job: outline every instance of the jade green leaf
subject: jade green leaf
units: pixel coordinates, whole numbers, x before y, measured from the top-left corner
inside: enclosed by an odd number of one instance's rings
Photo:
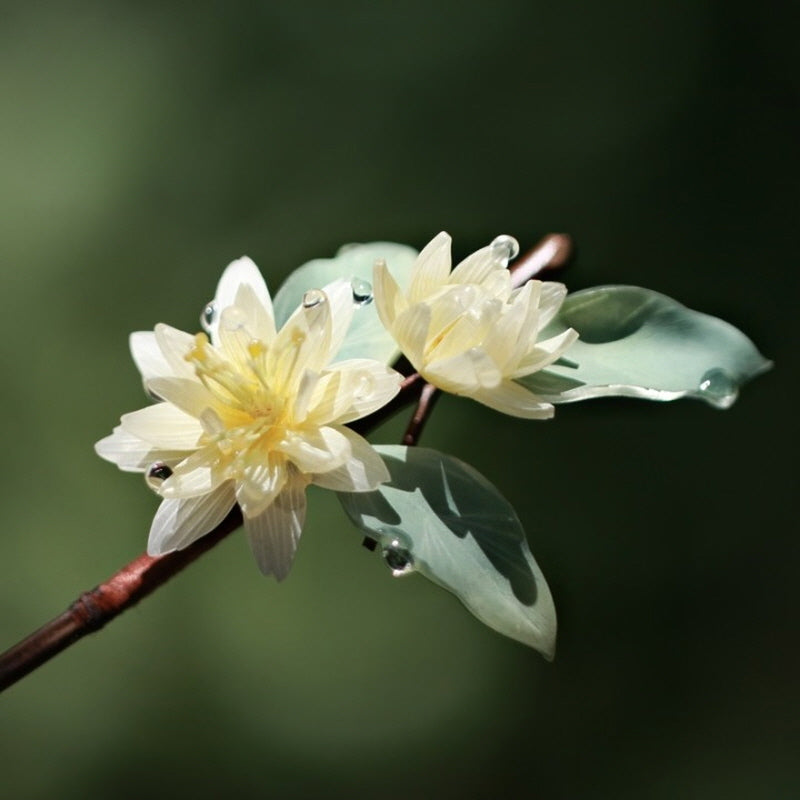
[[[391,480],[372,493],[339,493],[342,504],[355,524],[379,542],[385,559],[396,575],[415,571],[455,594],[476,617],[499,632],[537,649],[550,660],[554,655],[556,628],[555,608],[548,586],[528,547],[522,526],[512,507],[484,477],[464,462],[430,449],[399,446],[376,446],[390,472]]]
[[[772,366],[742,332],[723,320],[692,310],[657,292],[633,286],[600,286],[568,295],[557,316],[542,333],[542,339],[573,327],[581,336],[553,366],[518,381],[550,402],[569,402],[607,395],[621,395],[654,400],[671,400],[684,397],[699,398],[718,408],[727,408],[735,401],[741,384]]]
[[[273,301],[276,323],[280,327],[302,301],[303,294],[310,289],[321,288],[336,280],[344,278],[351,281],[356,312],[344,343],[336,359],[371,358],[386,363],[392,362],[400,354],[395,341],[382,325],[372,300],[372,277],[374,264],[379,258],[384,260],[401,287],[406,286],[418,252],[407,245],[384,242],[375,243],[344,245],[334,258],[312,260],[299,267],[289,275],[277,293]]]

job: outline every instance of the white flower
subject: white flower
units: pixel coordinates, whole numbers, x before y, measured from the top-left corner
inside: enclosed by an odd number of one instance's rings
[[[265,283],[253,262],[244,257],[230,264],[221,278],[214,303],[207,308],[206,333],[191,335],[159,323],[154,331],[131,334],[131,351],[149,392],[164,401],[123,416],[114,433],[96,444],[97,454],[128,471],[148,472],[148,482],[163,498],[151,528],[147,551],[153,556],[185,547],[217,526],[238,501],[252,548],[261,571],[282,580],[290,569],[306,513],[305,488],[310,483],[338,491],[355,492],[370,491],[389,478],[385,465],[367,441],[344,425],[381,407],[398,392],[401,375],[374,360],[354,359],[332,363],[348,329],[354,309],[350,284],[344,280],[310,291],[280,331],[276,331],[271,300]]]
[[[374,292],[377,309],[381,319],[413,366],[427,381],[448,392],[469,397],[504,413],[524,418],[546,418],[553,415],[553,406],[526,389],[515,380],[547,367],[559,358],[578,336],[572,328],[538,342],[539,333],[554,318],[566,295],[564,284],[532,280],[515,290],[506,266],[516,242],[509,237],[498,237],[493,244],[470,255],[451,272],[450,236],[441,232],[419,253],[406,294],[402,291],[384,264],[377,263],[374,270]]]

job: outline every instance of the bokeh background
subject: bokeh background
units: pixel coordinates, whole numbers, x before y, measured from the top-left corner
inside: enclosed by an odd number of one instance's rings
[[[613,399],[564,407],[547,423],[515,421],[458,398],[441,400],[423,442],[467,460],[499,486],[517,509],[560,611],[559,653],[553,663],[481,626],[450,596],[419,577],[393,580],[378,556],[363,549],[332,498],[316,493],[294,571],[283,585],[260,578],[243,536],[235,534],[135,609],[42,668],[0,697],[0,794],[8,798],[269,797],[793,798],[800,796],[796,499],[796,357],[799,76],[791,4],[732,4],[723,0],[419,2],[18,2],[3,0],[0,10],[0,345],[4,464],[0,498],[0,645],[9,646],[142,551],[156,500],[136,477],[118,472],[91,451],[123,412],[142,406],[141,384],[127,352],[127,333],[164,321],[191,331],[225,264],[245,252],[258,261],[273,288],[296,266],[350,241],[395,240],[421,247],[441,228],[450,231],[460,256],[507,232],[529,247],[547,231],[568,231],[578,244],[578,258],[563,278],[574,289],[605,283],[643,284],[739,325],[777,365],[724,414],[692,401],[660,405]],[[397,419],[373,438],[393,442],[405,421]]]

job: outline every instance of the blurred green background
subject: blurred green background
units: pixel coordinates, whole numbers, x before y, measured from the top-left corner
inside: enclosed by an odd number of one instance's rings
[[[144,399],[127,347],[127,333],[165,321],[191,331],[226,262],[247,252],[275,288],[292,268],[350,241],[397,240],[419,247],[445,228],[462,256],[502,233],[515,234],[525,249],[550,230],[572,233],[580,252],[564,279],[572,287],[634,282],[741,326],[776,365],[723,414],[693,401],[664,405],[611,400],[564,407],[547,423],[516,421],[455,397],[441,400],[423,442],[466,460],[497,484],[517,509],[559,608],[559,652],[554,663],[480,625],[450,596],[417,576],[396,581],[346,524],[335,500],[317,492],[292,576],[282,585],[260,578],[242,534],[232,536],[144,603],[48,664],[0,697],[0,794],[8,798],[269,797],[794,798],[800,796],[796,499],[796,347],[786,323],[796,321],[800,90],[795,31],[786,6],[694,0],[649,3],[504,0],[492,2],[207,3],[147,2],[24,3],[5,0],[0,7],[0,348],[5,465],[0,508],[0,645],[9,646],[143,550],[156,500],[137,479],[96,458],[91,445]],[[404,422],[398,419],[373,438],[394,442]]]

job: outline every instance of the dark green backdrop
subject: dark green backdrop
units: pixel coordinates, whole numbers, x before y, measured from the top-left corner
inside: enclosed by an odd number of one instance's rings
[[[453,598],[417,577],[395,581],[347,526],[334,499],[315,493],[294,573],[282,586],[259,577],[242,535],[233,536],[135,610],[50,663],[0,698],[0,794],[8,798],[292,797],[781,798],[799,796],[795,497],[797,244],[799,111],[796,31],[778,5],[677,0],[652,3],[500,0],[489,2],[206,3],[151,2],[5,3],[0,7],[0,261],[3,479],[0,509],[0,645],[11,644],[142,550],[156,501],[139,480],[97,459],[91,445],[144,399],[127,347],[127,332],[165,321],[191,331],[226,262],[246,252],[259,263],[274,289],[292,268],[349,241],[388,239],[421,246],[441,228],[450,231],[461,256],[505,232],[529,246],[547,231],[567,231],[578,241],[578,260],[564,278],[573,289],[614,282],[646,285],[741,326],[777,365],[724,414],[700,405],[604,401],[563,408],[546,424],[504,418],[463,399],[443,398],[423,442],[471,462],[515,504],[557,601],[560,649],[554,664],[482,627]],[[375,438],[396,440],[399,420]]]

